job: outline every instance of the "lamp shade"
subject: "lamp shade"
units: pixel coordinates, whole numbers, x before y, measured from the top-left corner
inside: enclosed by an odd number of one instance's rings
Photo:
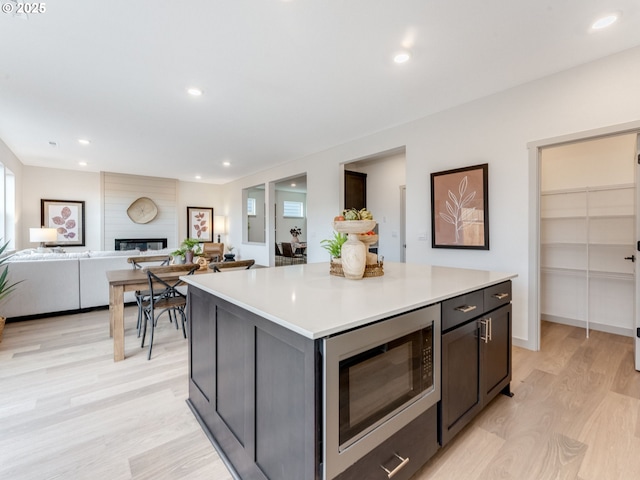
[[[30,228],[30,242],[39,242],[43,247],[45,243],[55,242],[57,239],[57,228],[42,228]]]
[[[227,233],[226,230],[226,217],[222,215],[215,215],[214,218],[214,232],[221,235]]]

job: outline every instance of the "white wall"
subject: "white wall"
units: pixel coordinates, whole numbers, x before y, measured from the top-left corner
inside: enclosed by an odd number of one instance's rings
[[[640,48],[635,48],[459,107],[365,137],[240,180],[227,185],[230,221],[236,223],[240,208],[235,205],[240,201],[239,189],[259,183],[273,181],[306,171],[308,183],[308,262],[326,261],[326,257],[319,245],[320,240],[332,235],[331,220],[339,209],[340,164],[396,148],[406,146],[407,224],[407,262],[454,266],[512,272],[520,275],[513,281],[514,305],[514,343],[534,348],[531,325],[538,319],[529,319],[529,242],[534,233],[530,229],[529,189],[537,180],[531,182],[527,144],[537,140],[640,120],[640,89],[636,86],[640,73]],[[432,249],[429,242],[418,238],[430,238],[430,172],[483,163],[489,163],[490,251]],[[243,245],[244,253],[261,263],[268,258],[268,243],[263,247]]]
[[[85,200],[85,247],[65,247],[66,251],[91,250],[101,250],[103,234],[101,186],[100,173],[22,166],[24,187],[21,196],[22,206],[20,224],[22,240],[17,246],[17,250],[38,246],[29,242],[29,228],[40,225],[40,199]],[[188,206],[210,207],[214,208],[214,214],[224,214],[224,203],[223,188],[217,185],[177,181],[177,220],[171,226],[172,233],[181,241],[187,234],[187,221],[186,210]],[[113,249],[113,245],[105,245],[105,249]]]
[[[22,241],[17,246],[18,250],[26,248],[36,248],[38,244],[29,242],[29,228],[41,226],[41,199],[85,201],[85,247],[64,247],[68,251],[100,250],[102,239],[101,194],[100,177],[98,173],[27,166],[24,166],[21,220]]]
[[[275,200],[277,217],[276,243],[287,242],[291,242],[291,237],[290,230],[296,226],[301,229],[300,241],[306,241],[308,234],[306,222],[306,218],[299,218],[283,217],[283,201],[303,202],[303,212],[306,212],[306,193],[292,192],[279,190],[275,192]]]

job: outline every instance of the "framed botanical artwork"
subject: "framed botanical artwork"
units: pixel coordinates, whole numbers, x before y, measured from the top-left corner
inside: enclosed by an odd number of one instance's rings
[[[203,242],[213,242],[213,208],[201,207],[187,207],[187,237]]]
[[[48,228],[55,228],[57,231],[57,238],[55,242],[47,243],[46,246],[85,246],[85,201],[57,200],[41,199],[41,226]]]
[[[474,166],[439,172],[431,174],[431,194],[432,248],[452,248],[489,250],[489,218],[488,195],[488,163]]]

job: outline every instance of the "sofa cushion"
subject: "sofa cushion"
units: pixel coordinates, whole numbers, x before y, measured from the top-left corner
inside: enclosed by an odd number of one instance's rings
[[[128,251],[131,253],[126,256],[108,256],[84,258],[79,260],[80,290],[80,308],[86,308],[109,305],[109,286],[106,274],[108,270],[132,269],[132,265],[127,262],[127,258],[132,255],[135,255],[135,251]],[[135,298],[133,292],[125,292],[125,302],[134,302]]]
[[[80,289],[78,259],[50,259],[52,260],[29,261],[12,261],[9,265],[8,281],[11,283],[23,280],[10,295],[0,304],[0,315],[10,318],[15,317],[80,309],[79,295]]]

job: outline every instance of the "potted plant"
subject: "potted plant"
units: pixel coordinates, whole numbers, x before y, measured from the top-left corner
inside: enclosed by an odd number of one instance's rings
[[[331,239],[325,239],[320,242],[323,248],[327,250],[330,254],[332,263],[340,263],[342,245],[347,241],[347,235],[339,232],[334,232],[334,237]]]
[[[294,226],[294,227],[290,229],[290,233],[292,236],[292,243],[299,243],[299,241],[298,237],[301,233],[301,228]]]
[[[224,261],[234,261],[235,259],[235,254],[233,253],[234,247],[233,245],[229,244],[227,246],[228,253],[225,253],[224,256]]]
[[[199,240],[191,238],[187,238],[182,241],[181,248],[184,249],[185,263],[190,264],[188,263],[193,263],[193,259],[195,255],[200,253],[200,248],[201,244]]]
[[[10,242],[8,242],[1,246],[0,247],[0,268],[3,270],[0,274],[0,301],[6,298],[22,280],[17,282],[11,283],[8,282],[8,271],[9,267],[8,262],[12,255],[4,255],[4,253]],[[0,341],[1,341],[6,319],[4,316],[0,316]]]
[[[186,250],[183,248],[178,248],[170,253],[171,259],[172,257],[172,262],[170,263],[177,264],[184,264],[185,262],[185,254]]]

